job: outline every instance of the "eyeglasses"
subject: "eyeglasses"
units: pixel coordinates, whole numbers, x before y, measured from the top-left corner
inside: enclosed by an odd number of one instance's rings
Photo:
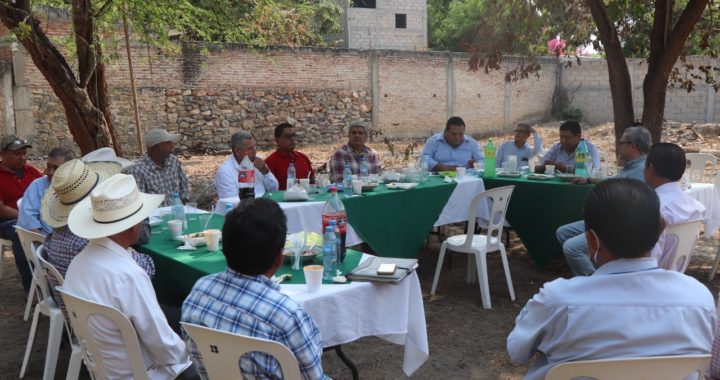
[[[4,151],[14,145],[21,145],[28,144],[28,141],[25,139],[18,139],[6,144],[3,148]]]
[[[627,141],[621,141],[617,142],[617,144],[618,146],[624,144],[628,144],[632,145],[634,143]]]

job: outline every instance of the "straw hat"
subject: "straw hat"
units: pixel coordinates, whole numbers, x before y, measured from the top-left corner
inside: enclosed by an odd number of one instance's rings
[[[43,219],[51,228],[58,228],[66,225],[68,216],[75,205],[84,198],[103,180],[119,172],[122,167],[118,162],[99,162],[85,163],[77,159],[68,161],[59,167],[53,176],[51,186],[47,189],[43,198],[40,211]]]
[[[87,239],[94,239],[111,236],[124,231],[134,226],[150,216],[153,212],[163,201],[166,196],[158,194],[147,194],[139,192],[134,176],[122,174],[116,174],[101,183],[71,211],[68,220],[68,225],[71,231],[78,236]]]
[[[103,147],[88,153],[82,157],[82,161],[86,162],[109,161],[114,161],[119,163],[122,165],[122,169],[126,169],[126,168],[134,165],[135,163],[128,159],[122,157],[118,157],[113,149],[108,147]]]

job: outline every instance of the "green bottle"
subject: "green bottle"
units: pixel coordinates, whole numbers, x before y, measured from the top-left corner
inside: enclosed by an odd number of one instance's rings
[[[484,150],[485,168],[484,177],[495,177],[495,173],[496,169],[495,164],[496,152],[496,148],[491,139],[489,139],[488,143],[485,145]]]

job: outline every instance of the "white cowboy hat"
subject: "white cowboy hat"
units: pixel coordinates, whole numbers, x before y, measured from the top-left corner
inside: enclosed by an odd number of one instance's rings
[[[128,159],[122,157],[118,157],[113,149],[109,147],[103,147],[88,153],[82,157],[82,161],[86,162],[107,161],[112,161],[120,163],[122,165],[122,169],[132,166],[136,163]]]
[[[77,159],[66,162],[57,168],[53,176],[51,186],[48,187],[42,200],[40,212],[44,221],[52,228],[57,228],[67,225],[67,221],[70,211],[96,187],[100,182],[109,177],[120,172],[122,166],[117,162],[99,162],[85,163]]]
[[[68,220],[68,225],[71,231],[78,236],[87,239],[94,239],[111,236],[124,231],[136,225],[151,215],[156,208],[163,202],[165,195],[140,193],[133,175],[116,174],[101,183],[71,211]]]

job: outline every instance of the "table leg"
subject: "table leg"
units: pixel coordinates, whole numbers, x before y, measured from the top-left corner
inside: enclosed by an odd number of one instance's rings
[[[351,360],[346,356],[342,350],[342,345],[337,345],[335,346],[327,347],[323,349],[323,352],[334,350],[343,363],[351,370],[353,380],[359,380],[359,374],[357,368]]]

